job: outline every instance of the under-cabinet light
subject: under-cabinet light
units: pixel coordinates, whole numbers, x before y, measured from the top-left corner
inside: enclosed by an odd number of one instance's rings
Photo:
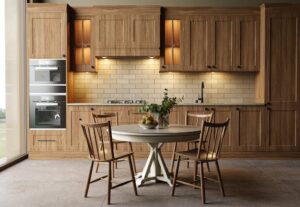
[[[103,56],[102,59],[107,59],[107,57],[105,56]]]

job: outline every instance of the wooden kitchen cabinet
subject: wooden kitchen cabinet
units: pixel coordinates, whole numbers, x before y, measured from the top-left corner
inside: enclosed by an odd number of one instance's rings
[[[43,5],[31,4],[27,6],[27,54],[29,58],[66,58],[67,56],[67,5],[51,5],[47,4]]]
[[[132,7],[95,7],[96,12],[93,24],[94,28],[94,32],[92,33],[95,46],[95,55],[98,56],[160,56],[160,7],[152,6],[136,7]]]
[[[92,23],[93,15],[86,9],[82,9],[78,8],[73,10],[73,18],[71,22],[71,51],[72,71],[79,72],[96,72],[95,61],[94,50],[94,46],[92,43],[92,29],[93,31]]]
[[[28,149],[29,153],[47,153],[49,154],[57,152],[64,152],[66,149],[66,131],[64,130],[30,130],[29,132]]]
[[[300,150],[300,134],[299,111],[299,107],[295,106],[284,106],[280,105],[276,106],[272,105],[267,107],[267,118],[266,131],[267,129],[266,136],[267,136],[266,140],[267,150],[276,152],[285,151],[287,152],[298,151]]]
[[[96,113],[100,112],[99,108],[94,106],[68,106],[67,109],[67,144],[70,151],[88,152],[87,144],[86,143],[86,139],[84,136],[79,119],[81,118],[83,122],[88,123],[93,123],[92,112]]]
[[[260,23],[259,19],[259,15],[255,12],[251,15],[245,15],[232,17],[234,18],[234,31],[233,47],[234,45],[233,52],[234,56],[233,57],[233,64],[232,69],[235,71],[259,71],[259,45],[260,41],[259,30]]]
[[[249,107],[235,107],[232,122],[233,133],[232,136],[233,147],[233,151],[249,152],[262,151],[266,151],[266,131],[267,123],[266,108],[263,106],[252,107],[248,106]]]
[[[165,32],[165,43],[164,41],[165,54],[162,63],[161,71],[215,71],[235,71],[239,72],[248,71],[259,71],[259,18],[258,9],[211,9],[205,10],[200,8],[188,9],[172,8],[174,9],[166,9]],[[170,27],[169,21],[176,20],[176,18],[180,20],[180,28],[179,33],[180,43],[177,47],[179,52],[170,49],[172,45],[176,49],[176,44],[170,44],[170,40],[174,42],[175,36],[174,26]],[[174,61],[177,56],[179,61]],[[168,31],[173,31],[168,28],[172,28],[174,33]]]

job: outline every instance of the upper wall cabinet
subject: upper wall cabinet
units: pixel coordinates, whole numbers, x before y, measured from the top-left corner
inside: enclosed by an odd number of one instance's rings
[[[67,53],[66,51],[67,45],[67,5],[35,4],[29,4],[27,8],[27,53],[29,58],[65,58]]]
[[[161,71],[258,71],[259,45],[259,15],[257,9],[244,9],[240,8],[234,9],[207,9],[205,10],[200,8],[190,9],[179,8],[175,9],[166,9],[166,22],[169,20],[181,19],[181,27],[179,36],[182,41],[178,51],[172,53],[172,55],[177,54],[185,54],[180,56],[181,60],[175,68],[174,63],[170,61],[170,53],[165,53],[162,63]],[[165,51],[169,48],[168,41],[164,42]],[[170,37],[169,33],[165,31],[165,38]],[[165,30],[167,31],[168,24],[165,22]]]
[[[93,47],[91,34],[93,30],[91,23],[92,23],[93,16],[89,9],[85,8],[77,8],[72,10],[71,33],[71,54],[72,70],[78,72],[96,72],[95,65],[95,58],[93,54],[94,50]]]
[[[93,21],[94,30],[92,34],[95,47],[95,56],[160,56],[160,7],[148,6],[150,7],[95,7],[95,17]]]

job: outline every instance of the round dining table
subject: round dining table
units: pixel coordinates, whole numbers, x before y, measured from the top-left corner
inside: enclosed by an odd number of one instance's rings
[[[172,183],[171,179],[170,174],[163,158],[161,151],[163,144],[169,142],[182,142],[194,140],[199,138],[201,129],[196,127],[187,126],[181,125],[171,125],[167,128],[159,129],[145,129],[136,124],[129,125],[123,125],[113,126],[111,130],[113,139],[121,141],[125,141],[139,143],[147,143],[150,149],[150,153],[149,154],[145,165],[142,172],[136,174],[136,182],[137,186],[142,186],[145,182],[150,181],[160,181],[165,182],[172,187]]]

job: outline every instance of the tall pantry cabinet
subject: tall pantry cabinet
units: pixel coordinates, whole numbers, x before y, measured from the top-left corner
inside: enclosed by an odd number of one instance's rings
[[[300,77],[299,64],[300,56],[299,52],[300,46],[299,40],[300,36],[299,22],[300,12],[300,6],[284,6],[280,7],[271,5],[263,5],[261,8],[261,38],[262,42],[261,53],[261,67],[265,72],[264,88],[265,90],[265,99],[267,107],[267,118],[266,131],[267,148],[271,151],[295,151],[300,149],[300,130],[299,117]]]

